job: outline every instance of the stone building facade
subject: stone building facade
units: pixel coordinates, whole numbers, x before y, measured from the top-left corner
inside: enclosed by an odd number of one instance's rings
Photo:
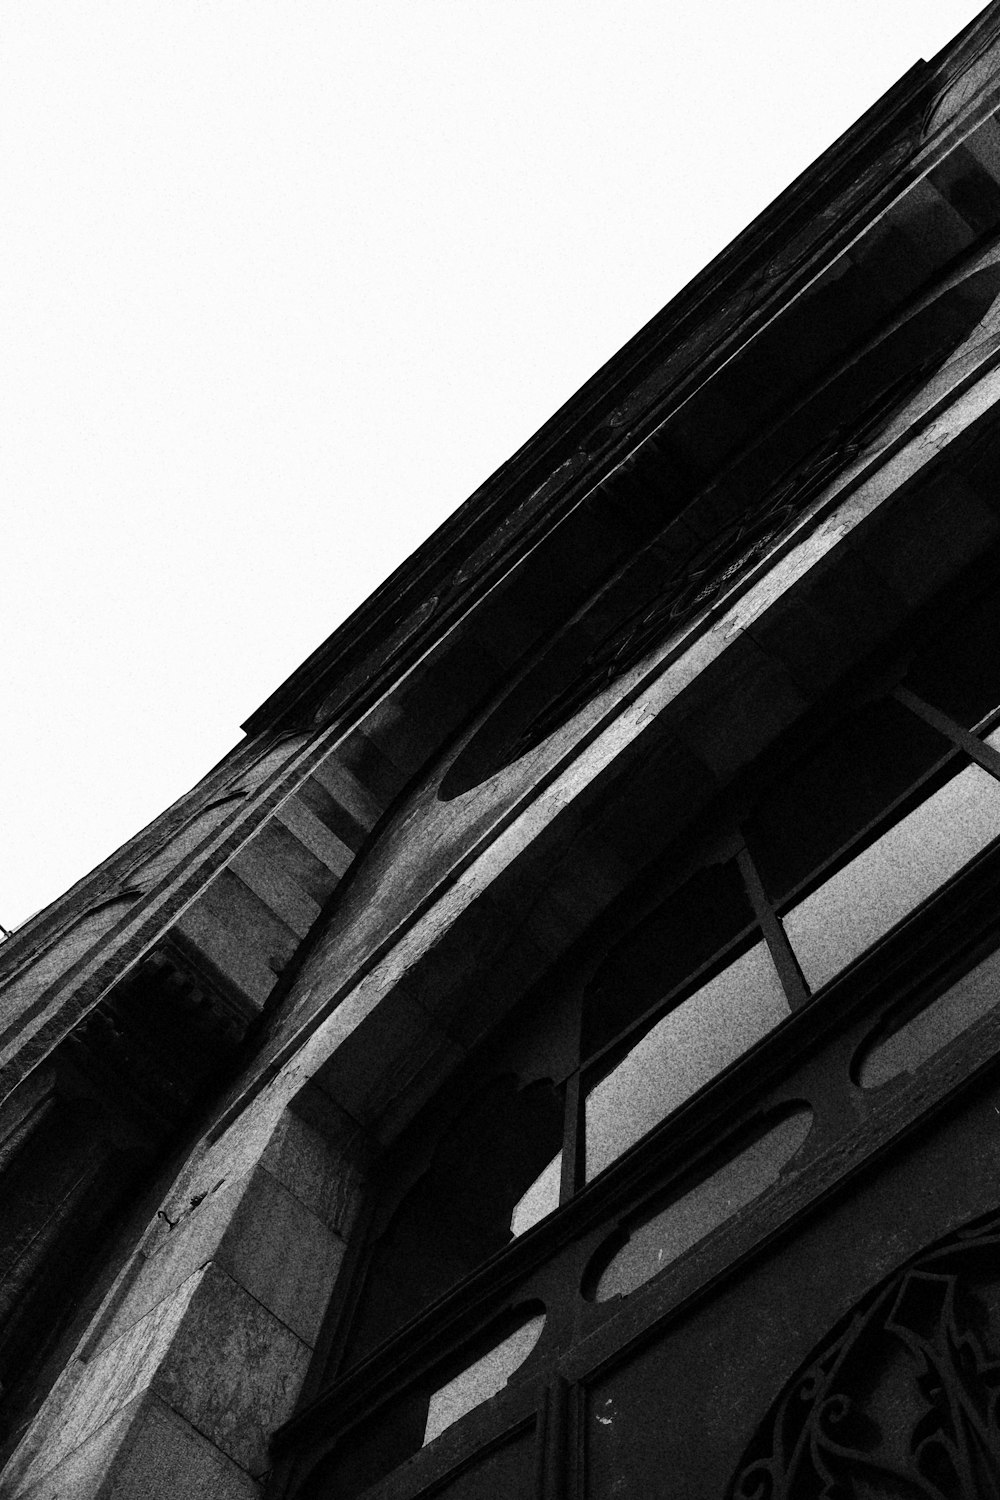
[[[936,59],[917,65],[609,363],[249,719],[242,744],[172,808],[0,947],[0,1367],[6,1448],[0,1494],[13,1500],[288,1500],[668,1497],[674,1500],[995,1497],[1000,1454],[1000,4],[995,2]]]

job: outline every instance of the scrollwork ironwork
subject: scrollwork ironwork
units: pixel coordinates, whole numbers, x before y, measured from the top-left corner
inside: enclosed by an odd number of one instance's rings
[[[729,1490],[728,1500],[996,1500],[1000,1493],[1000,1361],[994,1355],[1000,1345],[1000,1213],[919,1255],[860,1304],[786,1387],[754,1439]]]

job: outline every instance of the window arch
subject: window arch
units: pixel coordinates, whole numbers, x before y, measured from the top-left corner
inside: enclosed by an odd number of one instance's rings
[[[665,1287],[695,1277],[698,1264],[723,1268],[802,1192],[803,1175],[824,1151],[835,1152],[834,1125],[809,1095],[794,1067],[854,1015],[854,1039],[840,1047],[841,1089],[864,1090],[851,1070],[880,1021],[896,1036],[902,1007],[919,1012],[1000,943],[996,903],[974,933],[953,915],[978,888],[1000,889],[1000,629],[1000,556],[993,556],[928,606],[728,789],[704,821],[604,913],[588,934],[465,1065],[453,1088],[423,1114],[386,1167],[354,1287],[336,1311],[326,1391],[282,1434],[285,1494],[298,1500],[489,1495],[499,1473],[517,1494],[559,1428],[560,1383],[601,1345],[623,1301],[654,1326]],[[907,955],[928,933],[948,951],[948,962],[907,977]],[[942,1047],[991,1008],[980,1002],[948,1032]],[[459,1414],[442,1425],[431,1418],[436,1404]],[[921,1042],[915,1066],[925,1067],[935,1048]]]

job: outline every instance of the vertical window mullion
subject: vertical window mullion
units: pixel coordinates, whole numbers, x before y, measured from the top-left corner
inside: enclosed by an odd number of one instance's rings
[[[582,1117],[581,1069],[579,1065],[566,1082],[564,1138],[559,1200],[560,1204],[567,1202],[577,1190],[582,1179],[583,1126]]]
[[[737,863],[765,941],[789,1005],[793,1010],[804,1004],[811,995],[784,928],[765,891],[757,869],[745,844],[737,855]]]
[[[564,1500],[567,1488],[567,1461],[569,1402],[569,1384],[563,1376],[557,1375],[547,1385],[537,1437],[535,1491],[536,1500]]]
[[[983,769],[1000,780],[1000,751],[985,743],[974,734],[906,688],[897,686],[892,695],[901,705],[949,739]]]

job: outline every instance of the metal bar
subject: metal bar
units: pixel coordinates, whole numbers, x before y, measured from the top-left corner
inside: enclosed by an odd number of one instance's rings
[[[748,850],[745,845],[737,856],[737,863],[785,995],[792,1010],[799,1008],[810,998],[810,992],[784,928],[765,892],[761,879]]]

